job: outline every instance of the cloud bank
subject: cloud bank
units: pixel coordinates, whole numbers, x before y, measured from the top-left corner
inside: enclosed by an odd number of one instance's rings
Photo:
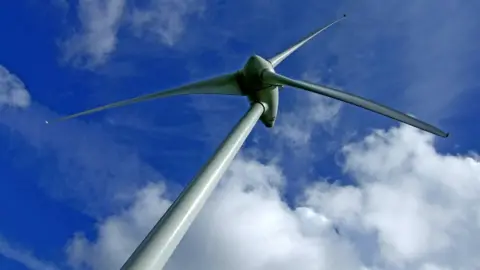
[[[476,206],[480,201],[480,161],[474,156],[466,156],[443,154],[436,151],[432,136],[403,125],[386,131],[376,131],[359,141],[345,146],[343,170],[357,182],[355,186],[330,185],[318,180],[298,195],[294,206],[285,203],[284,192],[289,181],[276,164],[264,164],[244,156],[237,158],[220,186],[180,245],[166,269],[355,269],[475,269],[480,263],[476,255],[480,241],[480,213]],[[99,222],[96,239],[88,239],[80,233],[70,241],[67,250],[71,265],[78,269],[118,269],[149,229],[171,203],[163,197],[165,186],[153,184],[138,192],[136,201],[125,211]]]

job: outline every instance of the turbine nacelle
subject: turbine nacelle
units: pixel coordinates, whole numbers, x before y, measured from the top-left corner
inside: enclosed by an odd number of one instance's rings
[[[244,67],[237,75],[237,82],[242,93],[248,97],[251,103],[259,102],[265,107],[265,111],[262,115],[260,119],[265,126],[269,128],[273,127],[277,115],[279,99],[278,89],[278,85],[265,82],[262,77],[262,73],[266,70],[271,72],[275,72],[271,63],[267,60],[257,55],[252,55],[247,61]]]

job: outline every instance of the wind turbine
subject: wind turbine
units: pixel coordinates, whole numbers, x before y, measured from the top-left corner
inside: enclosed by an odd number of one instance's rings
[[[448,137],[449,134],[429,124],[395,110],[358,96],[329,87],[290,78],[275,72],[275,67],[302,46],[321,32],[344,19],[346,15],[315,31],[286,50],[269,59],[254,55],[249,58],[243,68],[237,71],[165,91],[161,91],[114,103],[64,117],[57,120],[65,120],[111,108],[123,106],[143,101],[178,95],[201,94],[212,94],[246,96],[251,104],[250,108],[222,143],[213,156],[178,197],[124,264],[122,269],[148,270],[162,269],[225,172],[259,119],[268,128],[273,128],[277,116],[279,99],[279,87],[288,86],[322,95],[354,105],[388,117],[442,137]]]

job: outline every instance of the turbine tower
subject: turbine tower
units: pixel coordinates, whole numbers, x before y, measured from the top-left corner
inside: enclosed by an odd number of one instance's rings
[[[219,181],[259,119],[268,128],[273,128],[277,116],[279,100],[279,87],[287,86],[315,93],[354,105],[388,117],[442,137],[448,137],[449,134],[429,124],[395,110],[358,96],[333,88],[290,78],[275,72],[275,67],[303,45],[320,33],[345,18],[345,16],[315,31],[286,50],[269,59],[254,55],[249,58],[243,68],[235,72],[226,74],[165,91],[161,91],[114,103],[64,117],[57,120],[65,120],[111,108],[123,106],[143,101],[178,95],[201,94],[212,94],[246,96],[250,103],[250,107],[211,158],[168,209],[125,263],[121,269],[126,270],[157,270],[163,268],[195,218],[217,185]]]

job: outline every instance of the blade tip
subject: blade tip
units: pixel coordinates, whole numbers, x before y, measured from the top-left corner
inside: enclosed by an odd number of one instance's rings
[[[434,134],[440,137],[447,138],[451,135],[449,134],[451,133],[447,132],[440,131],[435,133]]]

